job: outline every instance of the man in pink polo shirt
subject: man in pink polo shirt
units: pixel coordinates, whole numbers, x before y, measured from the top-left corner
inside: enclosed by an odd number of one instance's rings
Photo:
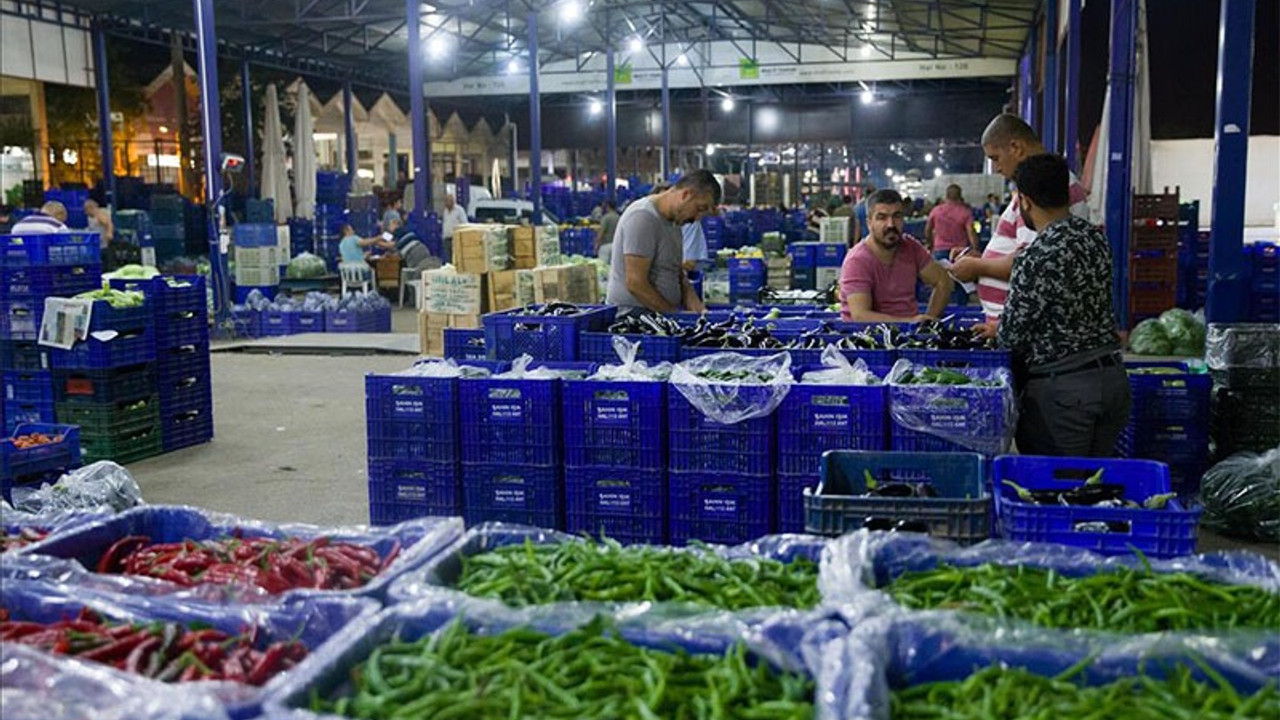
[[[1018,197],[1016,192],[994,227],[992,238],[980,258],[961,257],[950,270],[956,279],[965,282],[978,281],[978,295],[989,323],[998,323],[1009,293],[1009,284],[1014,258],[1035,240],[1037,232],[1026,226]],[[985,153],[1000,174],[1010,181],[1019,163],[1027,158],[1048,152],[1030,126],[1014,115],[1002,114],[993,119],[984,132],[981,142]],[[1089,221],[1088,193],[1072,173],[1069,188],[1070,215]]]
[[[919,241],[903,232],[904,214],[902,197],[894,189],[883,189],[871,194],[866,201],[869,234],[848,251],[842,265],[840,281],[842,312],[843,319],[861,322],[917,322],[941,317],[952,289],[952,279]],[[917,277],[933,288],[927,313],[919,314],[915,295]]]

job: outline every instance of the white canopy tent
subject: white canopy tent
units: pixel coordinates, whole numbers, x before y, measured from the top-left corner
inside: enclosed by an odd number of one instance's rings
[[[310,91],[303,82],[298,86],[295,116],[295,125],[293,151],[294,186],[296,201],[294,217],[313,219],[315,210],[317,161],[315,149]]]
[[[280,117],[277,88],[272,84],[267,87],[264,101],[265,109],[263,134],[262,178],[259,197],[264,200],[271,199],[274,204],[274,215],[276,223],[286,223],[289,217],[293,206],[285,163],[285,153],[283,133]]]

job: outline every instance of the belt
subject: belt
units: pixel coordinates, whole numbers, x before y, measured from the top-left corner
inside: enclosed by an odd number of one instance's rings
[[[1089,370],[1120,366],[1123,362],[1122,358],[1119,353],[1113,353],[1067,368],[1059,370],[1038,372],[1032,371],[1027,374],[1028,379],[1041,379],[1072,374]]]

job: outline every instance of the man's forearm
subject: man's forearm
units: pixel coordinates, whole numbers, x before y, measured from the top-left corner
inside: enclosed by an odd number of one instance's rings
[[[870,310],[860,310],[850,307],[849,310],[852,321],[865,323],[874,322],[911,322],[914,318],[910,316],[898,316],[877,312]]]
[[[646,281],[627,285],[628,291],[648,309],[658,312],[667,313],[674,312],[680,309],[667,301],[664,296]]]
[[[682,301],[685,309],[694,312],[702,312],[706,310],[706,306],[696,292],[688,278],[684,277],[682,280]]]
[[[949,275],[944,274],[941,281],[934,285],[931,294],[927,314],[935,318],[940,318],[945,310],[948,301],[951,295],[954,284]]]
[[[1012,268],[1015,255],[1011,254],[1000,258],[979,259],[979,273],[981,276],[988,277],[999,280],[1008,281],[1011,276]]]

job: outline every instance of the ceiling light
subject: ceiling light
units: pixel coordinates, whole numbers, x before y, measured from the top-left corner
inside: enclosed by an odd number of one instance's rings
[[[562,5],[560,11],[560,17],[563,23],[573,23],[580,19],[582,11],[580,6],[577,0],[566,0]]]
[[[440,58],[446,53],[446,42],[444,36],[438,35],[430,39],[428,46],[428,53],[433,58]]]
[[[722,111],[726,112],[732,112],[734,108],[735,103],[732,97],[727,96],[722,99],[721,104],[720,104]]]
[[[506,67],[506,72],[509,74],[516,74],[519,70],[519,65],[516,59],[512,58],[508,63]]]
[[[935,167],[934,170],[934,176],[937,177],[941,177],[943,173],[943,169],[939,167]]]
[[[688,65],[688,60],[687,56],[683,53],[682,53],[677,56],[676,61],[676,65]]]
[[[863,105],[868,105],[874,102],[875,97],[873,91],[869,90],[864,90],[861,94],[861,101]]]
[[[890,168],[891,169],[886,169],[885,173],[886,177],[893,177],[894,173],[894,171]]]
[[[590,103],[590,112],[592,115],[596,115],[600,114],[603,110],[603,104],[600,100],[596,99],[592,99]]]
[[[629,46],[630,50],[634,53],[638,53],[642,51],[644,46],[643,40],[638,36],[631,39]]]
[[[873,50],[872,46],[868,43],[861,47],[860,53],[863,58],[870,58],[872,54]]]
[[[708,143],[705,149],[705,154],[709,156],[714,155],[716,150],[716,145]]]
[[[927,164],[928,163],[933,161],[934,157],[932,153],[926,153],[924,156],[924,160]]]

